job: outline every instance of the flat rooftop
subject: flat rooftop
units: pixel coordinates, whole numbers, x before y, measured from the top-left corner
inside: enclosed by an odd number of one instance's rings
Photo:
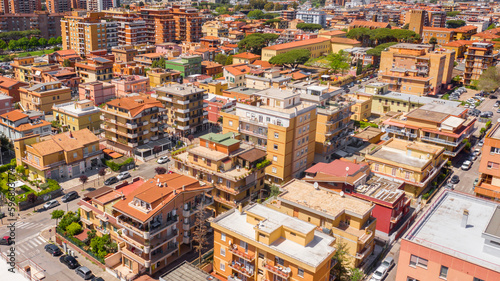
[[[262,90],[255,93],[257,95],[262,97],[266,97],[276,99],[283,100],[297,96],[301,96],[300,95],[299,93],[295,93],[291,91],[274,88],[270,88],[268,89]]]
[[[398,198],[404,194],[404,191],[398,188],[402,187],[403,182],[396,180],[390,180],[386,178],[377,175],[373,175],[367,180],[365,185],[360,185],[355,188],[356,193],[364,195],[379,200],[391,203],[394,203]]]
[[[330,245],[335,242],[335,238],[316,230],[316,226],[312,224],[279,212],[259,204],[255,204],[245,207],[241,215],[237,209],[231,210],[215,218],[213,223],[233,232],[243,236],[248,239],[262,245],[262,248],[268,248],[279,252],[291,258],[313,267],[317,267],[335,251],[335,248]],[[269,225],[284,225],[297,231],[304,232],[314,231],[314,239],[305,246],[303,246],[290,240],[285,239],[282,237],[277,239],[269,245],[259,242],[255,240],[255,226],[247,222],[247,212],[251,213],[264,218],[263,223]]]
[[[427,97],[422,97],[409,94],[402,93],[391,91],[388,92],[383,94],[374,95],[373,97],[374,99],[379,98],[389,98],[406,102],[424,104],[436,104],[447,105],[453,107],[457,107],[462,104],[461,103],[456,101],[445,100]]]
[[[463,113],[467,109],[460,107],[456,107],[450,106],[443,104],[426,104],[421,107],[414,110],[408,113],[407,116],[408,117],[431,121],[436,122],[442,122],[450,116],[458,116]]]
[[[217,281],[221,279],[219,279],[198,268],[198,267],[191,264],[190,262],[184,261],[184,262],[160,277],[160,281],[205,281],[210,280]]]
[[[452,191],[445,191],[442,195],[435,200],[433,205],[407,233],[403,238],[412,242],[423,246],[486,268],[496,271],[500,271],[500,257],[488,253],[483,251],[483,247],[485,240],[482,236],[483,231],[486,229],[491,220],[492,216],[497,209],[498,204],[491,201]],[[466,228],[461,226],[464,210],[468,210],[469,214]]]
[[[169,84],[171,85],[154,88],[156,91],[165,92],[175,95],[180,96],[184,96],[191,95],[191,94],[204,92],[207,90],[196,87],[177,84]]]
[[[500,123],[497,123],[488,135],[489,138],[497,139],[500,140]]]
[[[87,107],[83,108],[78,108],[75,103],[82,103],[77,101],[78,102],[70,102],[62,104],[53,105],[53,109],[67,113],[71,115],[79,116],[98,113],[100,110],[98,107],[94,106]]]
[[[383,145],[380,149],[376,150],[372,153],[370,155],[376,158],[380,159],[413,167],[423,169],[432,159],[421,159],[416,157],[412,157],[407,155],[407,150],[399,149],[395,147],[391,147]]]
[[[259,91],[259,90],[251,88],[245,87],[233,87],[222,91],[225,92],[234,92],[243,94],[247,95],[251,95]]]

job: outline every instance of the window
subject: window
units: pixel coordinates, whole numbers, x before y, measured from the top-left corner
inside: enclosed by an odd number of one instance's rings
[[[220,184],[223,183],[223,178],[219,177],[218,180],[218,181]]]
[[[226,256],[226,253],[225,248],[221,247],[220,250],[220,255],[224,257]]]
[[[275,264],[278,265],[284,266],[284,260],[279,257],[276,256],[275,259]]]
[[[229,121],[228,122],[229,126],[233,126],[233,122],[231,120]]]
[[[273,156],[273,161],[278,161],[278,157],[277,156]]]
[[[198,161],[198,156],[197,155],[193,155],[193,161],[196,162]]]
[[[220,265],[220,269],[221,271],[225,271],[225,264],[221,262]]]
[[[221,241],[226,241],[226,234],[225,233],[221,233]]]
[[[392,176],[396,176],[397,169],[396,168],[392,168]]]
[[[500,148],[492,147],[491,148],[490,153],[495,154],[500,154]]]
[[[440,273],[439,277],[442,278],[446,279],[447,278],[448,268],[449,267],[441,266]]]
[[[275,149],[273,150],[278,150],[278,145],[276,144],[274,144],[273,148]]]
[[[419,280],[408,276],[407,279],[407,281],[419,281]]]
[[[304,270],[300,268],[298,268],[298,276],[300,277],[304,277]]]
[[[73,155],[73,158],[77,158],[77,154],[76,151]]]
[[[485,281],[485,280],[478,278],[474,277],[473,280],[474,281]]]
[[[226,180],[226,186],[227,188],[231,188],[231,182],[228,180]]]
[[[379,164],[375,164],[374,170],[377,171],[379,171]]]
[[[489,161],[487,164],[488,169],[499,169],[499,163],[496,163]]]
[[[274,135],[275,138],[279,138],[279,133],[275,132]]]
[[[277,168],[275,167],[273,167],[272,170],[273,173],[277,173]]]
[[[410,262],[410,266],[414,266],[412,267],[419,266],[425,268],[427,268],[428,260],[424,259],[414,255],[411,255]]]
[[[207,166],[211,166],[211,160],[207,159],[207,160],[206,163],[207,161]]]
[[[261,259],[264,259],[265,257],[263,253],[258,253],[258,257]]]

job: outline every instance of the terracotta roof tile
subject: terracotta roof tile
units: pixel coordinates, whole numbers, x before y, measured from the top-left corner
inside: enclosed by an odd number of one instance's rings
[[[349,26],[359,26],[368,27],[385,28],[390,28],[390,24],[385,22],[377,22],[358,20],[356,20],[352,22],[351,23]]]
[[[312,39],[304,40],[300,41],[287,43],[270,46],[263,48],[263,50],[279,50],[293,48],[305,46],[312,44],[320,43],[323,42],[331,40],[327,38],[314,38]]]
[[[249,73],[251,70],[251,69],[248,65],[244,64],[237,64],[235,65],[229,65],[225,67],[225,70],[232,74],[232,75],[236,75],[235,76]]]
[[[340,38],[335,37],[330,39],[330,41],[333,43],[340,44],[344,44],[355,45],[360,44],[362,43],[358,41],[353,39],[345,38]]]
[[[106,103],[109,106],[113,106],[129,110],[132,116],[136,116],[144,110],[148,108],[156,107],[165,108],[160,101],[152,97],[145,95],[137,96],[125,97],[113,100]]]
[[[250,59],[260,59],[260,57],[262,56],[258,55],[248,52],[244,52],[239,54],[233,55],[233,58]]]
[[[9,120],[14,122],[24,118],[29,116],[25,114],[22,111],[18,110],[13,110],[13,111],[6,113],[0,116],[0,117],[5,118]]]

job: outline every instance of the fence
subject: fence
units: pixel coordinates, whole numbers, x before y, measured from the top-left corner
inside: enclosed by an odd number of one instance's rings
[[[22,211],[28,209],[32,207],[35,207],[62,195],[62,188],[55,190],[39,196],[37,198],[34,202],[23,201],[18,204],[19,211]]]
[[[202,256],[201,260],[203,261],[202,264],[207,260],[212,257],[213,257],[214,249],[212,249],[210,250],[204,254]],[[192,265],[197,266],[200,262],[198,258],[196,259],[192,262]]]
[[[46,271],[37,264],[31,260],[27,259],[20,262],[15,262],[15,267],[18,273],[28,280],[35,281],[39,281],[45,278],[45,274],[43,273]],[[0,251],[0,256],[9,264],[9,260],[8,256],[1,252]]]
[[[57,243],[62,245],[62,242],[64,242],[68,245],[87,258],[93,261],[95,264],[103,269],[105,269],[105,263],[104,259],[102,259],[89,252],[88,252],[79,245],[76,244],[72,241],[72,237],[69,237],[65,236],[63,232],[58,229],[56,231],[56,239]]]

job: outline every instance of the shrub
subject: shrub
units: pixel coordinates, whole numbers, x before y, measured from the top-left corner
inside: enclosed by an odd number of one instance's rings
[[[16,167],[16,160],[14,159],[13,158],[9,164],[7,164],[0,166],[0,173],[3,173],[11,169]]]
[[[165,169],[167,168],[161,167],[156,167],[155,170],[156,173],[159,174],[165,174],[167,170]]]
[[[103,164],[107,166],[113,171],[120,171],[122,167],[123,167],[133,162],[134,160],[133,158],[129,158],[122,163],[118,164],[110,160],[108,160],[102,159]]]
[[[72,236],[76,235],[82,232],[82,227],[79,223],[75,222],[73,222],[68,226],[66,230],[67,230],[68,234]]]

